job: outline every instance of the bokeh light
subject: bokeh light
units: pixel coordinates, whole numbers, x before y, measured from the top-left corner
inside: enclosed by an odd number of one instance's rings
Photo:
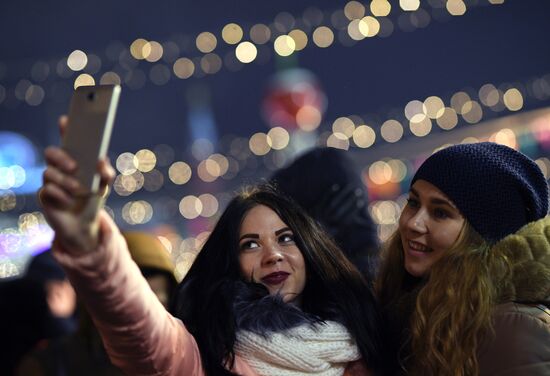
[[[235,54],[238,60],[243,63],[249,63],[255,60],[257,56],[257,49],[255,45],[250,42],[246,41],[242,42],[236,47]]]
[[[269,143],[267,139],[268,137],[266,133],[259,132],[250,137],[249,143],[249,147],[253,154],[260,156],[268,153],[270,149]]]
[[[67,61],[67,66],[73,71],[79,71],[85,68],[87,63],[88,63],[88,58],[86,54],[82,51],[80,50],[75,50],[68,56]]]
[[[512,88],[507,90],[504,94],[503,99],[505,106],[511,111],[518,111],[522,109],[523,105],[523,97],[521,93],[518,89],[514,88]]]
[[[367,148],[373,145],[376,139],[376,135],[373,129],[367,125],[359,125],[353,132],[353,140],[356,145],[361,148]]]
[[[182,216],[187,219],[193,219],[198,217],[202,213],[203,207],[202,201],[197,197],[193,195],[188,195],[181,200],[179,204],[179,210]]]
[[[314,42],[318,47],[323,48],[329,47],[334,41],[334,35],[333,31],[329,28],[325,26],[320,26],[314,30],[313,35],[312,37]]]
[[[202,32],[197,36],[196,41],[196,45],[197,49],[203,53],[209,53],[213,51],[216,47],[217,45],[217,39],[214,34],[213,34],[209,32]]]
[[[81,74],[75,79],[74,84],[74,89],[76,89],[81,86],[91,86],[95,85],[95,81],[93,77],[88,74],[85,73]]]
[[[282,150],[288,146],[290,140],[290,136],[287,130],[281,127],[273,127],[267,134],[267,140],[270,147],[275,150]]]
[[[174,73],[178,78],[182,79],[186,79],[192,76],[195,70],[195,66],[192,60],[191,60],[187,58],[179,58],[174,62],[173,69]]]
[[[377,17],[383,17],[388,16],[391,10],[391,5],[389,1],[385,0],[372,0],[370,4],[370,9],[372,14]]]
[[[391,119],[383,123],[381,127],[381,135],[384,140],[390,143],[394,143],[398,141],[402,138],[403,134],[403,127],[399,121]]]
[[[242,40],[243,36],[243,31],[241,27],[237,24],[235,23],[230,23],[226,25],[225,25],[222,30],[222,39],[228,44],[233,45],[238,43]]]
[[[178,185],[182,185],[188,182],[192,175],[192,171],[189,165],[183,161],[179,161],[172,164],[169,168],[168,174],[169,178],[173,183]]]
[[[326,145],[328,147],[336,148],[337,149],[348,150],[350,146],[349,137],[344,134],[337,132],[338,133],[333,133],[329,136],[327,140]]]
[[[277,54],[284,57],[291,55],[296,49],[296,43],[293,38],[287,35],[282,35],[278,37],[277,37],[275,41],[274,42],[274,49]]]

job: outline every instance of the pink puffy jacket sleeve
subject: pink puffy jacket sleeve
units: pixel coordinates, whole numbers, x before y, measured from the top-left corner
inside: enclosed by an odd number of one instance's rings
[[[103,210],[100,214],[100,245],[96,251],[84,254],[67,249],[62,249],[54,242],[53,253],[66,271],[80,298],[85,304],[102,336],[106,348],[113,363],[129,375],[204,375],[199,351],[193,336],[187,331],[182,322],[169,314],[157,299],[130,256],[126,243],[115,224]]]

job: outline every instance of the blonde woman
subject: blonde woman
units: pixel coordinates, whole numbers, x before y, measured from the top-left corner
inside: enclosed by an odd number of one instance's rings
[[[548,215],[548,185],[538,166],[528,157],[508,147],[491,143],[478,143],[452,146],[435,153],[425,161],[412,179],[408,201],[400,217],[398,229],[387,245],[377,285],[379,297],[384,308],[395,347],[395,374],[428,375],[550,375],[550,219]]]

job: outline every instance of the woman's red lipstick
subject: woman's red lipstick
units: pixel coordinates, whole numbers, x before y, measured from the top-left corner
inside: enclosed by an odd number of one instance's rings
[[[280,272],[275,272],[267,275],[261,278],[261,281],[269,285],[277,285],[283,282],[287,279],[290,274],[290,273],[279,271]]]

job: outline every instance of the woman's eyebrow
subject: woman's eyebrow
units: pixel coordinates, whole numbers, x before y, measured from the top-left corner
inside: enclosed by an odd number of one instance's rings
[[[287,231],[290,231],[290,228],[289,227],[285,227],[280,229],[276,231],[275,230],[275,235],[278,235]]]
[[[430,201],[432,204],[439,205],[444,205],[448,206],[453,209],[457,209],[456,208],[450,201],[444,199],[438,198],[431,198]]]
[[[259,239],[259,235],[257,234],[246,234],[242,235],[239,239],[239,241],[240,241],[245,238],[248,238]]]

